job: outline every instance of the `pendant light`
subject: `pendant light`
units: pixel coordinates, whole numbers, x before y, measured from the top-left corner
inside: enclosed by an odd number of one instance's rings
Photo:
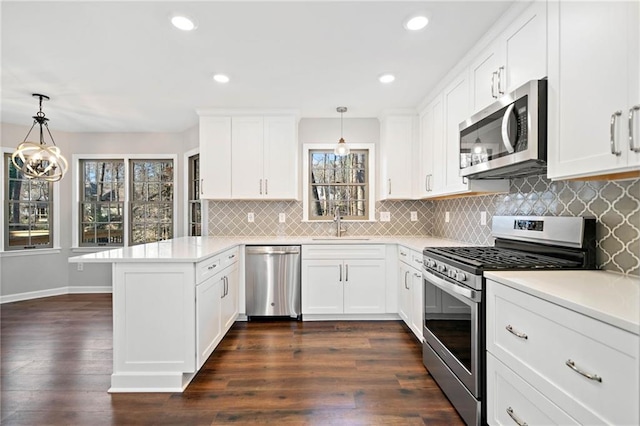
[[[33,118],[34,122],[23,141],[12,155],[12,161],[14,166],[26,176],[24,177],[54,182],[59,181],[64,175],[68,168],[67,160],[63,157],[52,136],[47,123],[49,121],[42,110],[42,101],[51,99],[48,96],[40,94],[34,94],[31,96],[39,98],[39,110]],[[36,124],[39,124],[39,143],[26,141]],[[43,126],[45,127],[54,146],[47,146],[44,140],[44,135]]]
[[[341,136],[339,141],[334,150],[335,155],[344,156],[349,154],[350,150],[345,141],[343,137],[343,113],[347,111],[347,107],[337,107],[336,111],[340,113],[341,132],[340,133]]]

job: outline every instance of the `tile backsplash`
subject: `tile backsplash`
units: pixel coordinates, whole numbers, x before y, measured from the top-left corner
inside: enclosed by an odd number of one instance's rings
[[[491,218],[496,215],[525,215],[588,216],[597,218],[597,260],[599,268],[640,276],[640,179],[621,181],[551,181],[539,176],[511,180],[510,193],[432,201],[384,201],[376,203],[376,218],[381,210],[390,212],[391,222],[346,222],[347,235],[395,235],[412,236],[427,235],[457,240],[480,245],[492,245],[491,230]],[[291,201],[209,201],[208,232],[210,236],[330,236],[335,232],[335,225],[330,222],[302,222],[303,202]],[[278,223],[278,213],[286,213],[286,223]],[[410,211],[417,211],[418,221],[410,222]],[[487,225],[480,225],[480,214],[486,212]],[[255,214],[255,223],[249,223],[246,216],[251,212]],[[450,221],[445,223],[445,212],[449,212]]]

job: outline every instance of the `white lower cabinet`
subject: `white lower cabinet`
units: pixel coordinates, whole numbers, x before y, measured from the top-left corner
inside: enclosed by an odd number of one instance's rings
[[[237,318],[239,309],[238,297],[239,289],[239,268],[237,260],[237,248],[234,253],[229,254],[225,253],[223,259],[233,256],[234,261],[230,262],[228,266],[196,285],[196,344],[197,350],[196,357],[197,369],[201,368]],[[216,259],[205,263],[215,265]],[[221,261],[217,261],[218,266]]]
[[[494,411],[488,415],[490,424],[501,424],[505,404],[516,412],[516,393],[505,390],[510,386],[527,395],[533,390],[550,402],[549,409],[542,410],[550,417],[548,422],[531,408],[517,408],[517,417],[529,424],[571,423],[596,424],[637,425],[640,420],[638,411],[639,389],[638,381],[640,340],[637,335],[487,279],[487,356],[489,360],[487,372],[488,407]],[[556,415],[552,406],[556,406],[562,413]],[[520,386],[524,381],[528,387]]]
[[[399,290],[399,314],[402,319],[420,341],[423,339],[422,327],[423,319],[423,291],[422,274],[421,270],[418,266],[422,264],[422,255],[419,253],[401,246],[399,249],[399,259],[398,266],[399,274],[398,278]]]
[[[314,245],[302,247],[302,314],[383,314],[386,310],[386,270],[385,245],[356,246],[338,245]],[[364,251],[360,250],[361,246],[367,249]]]

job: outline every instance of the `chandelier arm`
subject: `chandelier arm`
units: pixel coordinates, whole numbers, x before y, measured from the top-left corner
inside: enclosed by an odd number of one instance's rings
[[[48,125],[49,124],[45,122],[44,125],[46,128],[49,135],[54,146],[57,146],[53,137],[49,129]]]
[[[37,122],[35,119],[30,129],[25,137],[23,141],[23,143],[26,142],[29,135],[32,130],[36,124]]]

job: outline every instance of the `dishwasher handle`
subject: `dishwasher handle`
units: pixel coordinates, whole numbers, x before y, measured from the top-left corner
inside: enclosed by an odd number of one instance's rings
[[[281,255],[296,254],[300,254],[300,246],[247,246],[246,249],[246,255]]]

